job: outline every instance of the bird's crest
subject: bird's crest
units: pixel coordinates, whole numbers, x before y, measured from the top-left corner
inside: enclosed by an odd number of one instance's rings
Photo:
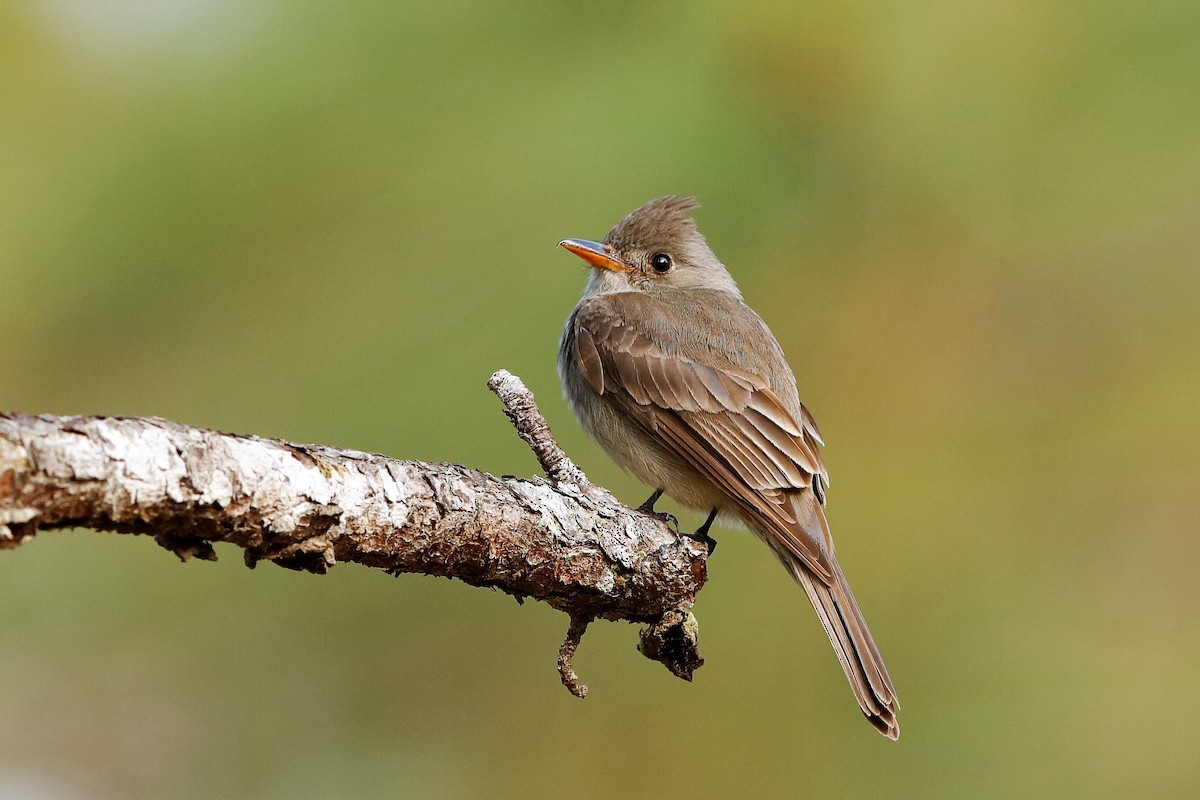
[[[652,200],[629,214],[610,230],[603,242],[619,251],[631,245],[643,245],[654,242],[671,241],[685,241],[699,236],[696,225],[689,213],[701,205],[695,197],[684,195],[671,195]]]

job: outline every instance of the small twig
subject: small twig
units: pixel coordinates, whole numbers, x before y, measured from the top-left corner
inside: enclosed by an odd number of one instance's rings
[[[572,616],[566,638],[559,650],[558,661],[558,668],[562,682],[567,689],[575,696],[582,699],[588,695],[588,687],[582,683],[573,668],[572,658],[591,620]]]
[[[589,485],[586,475],[563,451],[556,442],[546,420],[537,407],[532,393],[520,379],[505,370],[499,370],[491,376],[487,386],[499,397],[505,408],[505,412],[519,435],[530,447],[551,482],[556,484],[565,483],[583,486]]]

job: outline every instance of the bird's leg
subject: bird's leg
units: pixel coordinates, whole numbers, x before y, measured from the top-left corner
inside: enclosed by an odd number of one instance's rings
[[[656,489],[645,502],[638,506],[636,510],[654,517],[662,521],[670,524],[674,529],[678,534],[678,520],[671,514],[664,512],[656,512],[654,506],[663,493],[663,489]]]
[[[652,514],[656,513],[654,507],[656,503],[661,497],[663,493],[663,489],[655,489],[652,493],[636,510],[643,513]]]
[[[717,546],[717,541],[712,537],[708,533],[719,511],[715,507],[709,514],[705,521],[691,536],[703,543],[707,546],[709,555],[713,554]]]

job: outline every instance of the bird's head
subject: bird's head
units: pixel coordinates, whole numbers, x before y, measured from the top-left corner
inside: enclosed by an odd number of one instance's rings
[[[609,231],[602,243],[581,239],[565,239],[559,245],[582,258],[593,267],[586,295],[627,291],[661,292],[682,289],[704,289],[724,291],[741,297],[735,282],[707,244],[689,213],[700,205],[694,198],[689,196],[667,196],[650,201],[628,215]]]

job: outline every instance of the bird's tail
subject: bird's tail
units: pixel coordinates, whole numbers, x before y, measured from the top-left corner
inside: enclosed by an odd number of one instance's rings
[[[823,566],[828,569],[828,576],[818,575],[784,544],[784,539],[774,535],[766,538],[797,582],[804,588],[831,642],[863,714],[884,735],[895,741],[900,735],[896,714],[898,704],[895,691],[883,661],[847,581],[833,553],[833,544],[819,499],[810,489],[789,494],[794,530],[789,532],[789,539],[803,537],[821,549]]]
[[[900,736],[896,712],[898,705],[894,688],[882,659],[846,579],[835,559],[831,559],[834,569],[834,580],[827,586],[795,557],[784,559],[792,575],[807,593],[831,642],[863,714],[884,735],[895,741]]]

